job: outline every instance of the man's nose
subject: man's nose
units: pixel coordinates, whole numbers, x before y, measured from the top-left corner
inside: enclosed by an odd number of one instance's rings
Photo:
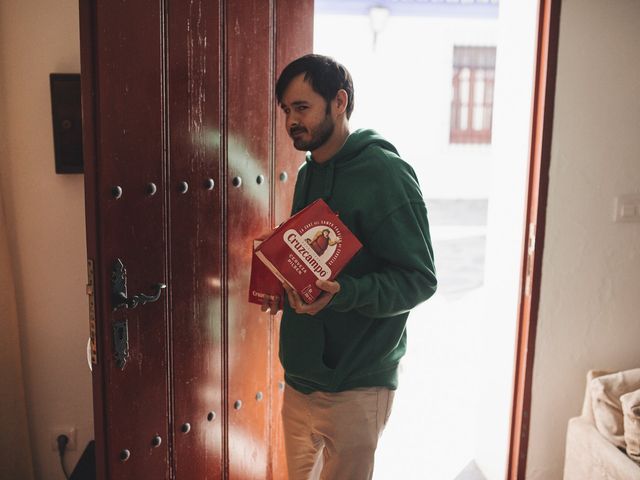
[[[294,127],[295,126],[299,125],[299,120],[298,116],[292,113],[290,113],[287,117],[286,122],[288,128],[290,129]]]

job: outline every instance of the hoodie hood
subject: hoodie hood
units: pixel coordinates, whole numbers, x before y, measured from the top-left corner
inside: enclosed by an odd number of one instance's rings
[[[301,191],[306,193],[308,189],[309,183],[315,171],[323,170],[324,176],[324,186],[321,198],[326,201],[330,198],[333,188],[333,181],[336,169],[340,169],[354,161],[366,161],[366,157],[359,156],[364,150],[374,145],[398,155],[396,148],[379,134],[375,131],[371,129],[358,129],[350,134],[342,147],[335,155],[325,162],[321,164],[316,163],[313,159],[311,152],[307,153],[305,163],[301,168],[298,174],[300,178],[298,184]],[[293,207],[292,214],[304,208],[306,196],[297,194],[295,196],[299,199]]]
[[[376,145],[397,155],[399,155],[395,147],[374,130],[370,129],[358,129],[350,134],[341,149],[331,158],[321,165],[323,167],[333,164],[337,168],[356,157],[369,146]],[[311,152],[307,152],[306,162],[318,165],[313,160]]]

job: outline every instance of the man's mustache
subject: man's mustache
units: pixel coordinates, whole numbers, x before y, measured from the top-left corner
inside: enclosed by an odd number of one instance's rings
[[[292,127],[290,130],[290,135],[292,135],[292,136],[298,133],[302,133],[306,132],[306,128],[302,127]]]

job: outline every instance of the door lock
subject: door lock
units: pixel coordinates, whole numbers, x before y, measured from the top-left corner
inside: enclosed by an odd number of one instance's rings
[[[127,296],[127,283],[126,270],[121,259],[117,258],[113,265],[111,282],[112,284],[112,307],[114,311],[120,308],[128,308],[132,309],[140,305],[157,301],[161,297],[162,290],[166,288],[166,284],[162,283],[157,283],[151,287],[155,289],[155,293],[148,295],[140,293],[131,297]]]

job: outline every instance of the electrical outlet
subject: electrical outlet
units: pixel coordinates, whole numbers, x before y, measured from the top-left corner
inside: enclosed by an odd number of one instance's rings
[[[615,203],[614,222],[621,222],[625,223],[634,222],[640,222],[640,194],[629,194],[627,195],[621,195],[615,198]]]
[[[76,440],[76,427],[61,427],[57,428],[53,428],[50,434],[52,450],[58,452],[58,445],[57,440],[58,436],[63,434],[67,436],[69,440],[66,449],[68,451],[72,450],[76,450],[77,441]]]

